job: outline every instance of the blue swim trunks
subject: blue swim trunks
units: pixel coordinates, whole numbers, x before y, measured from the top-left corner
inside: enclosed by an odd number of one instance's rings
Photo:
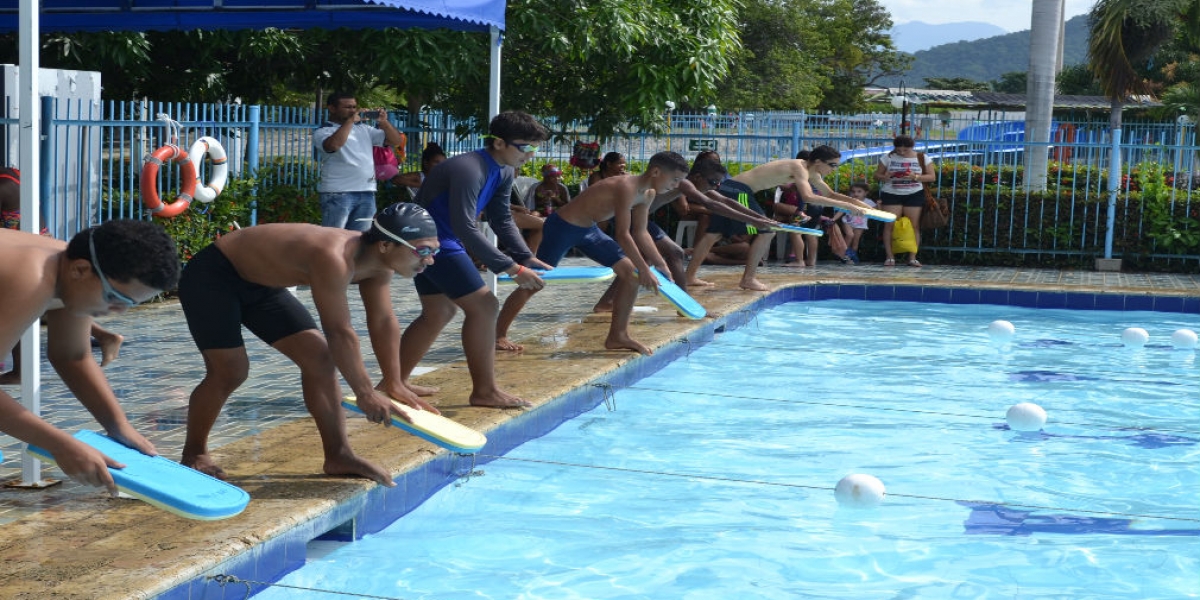
[[[555,213],[547,217],[543,226],[543,239],[538,248],[537,259],[555,267],[571,248],[577,248],[592,260],[604,266],[611,267],[625,257],[618,243],[603,232],[594,224],[589,227],[580,227],[567,222]]]
[[[647,222],[647,229],[653,240],[657,241],[668,237],[666,233],[659,225],[652,221]]]

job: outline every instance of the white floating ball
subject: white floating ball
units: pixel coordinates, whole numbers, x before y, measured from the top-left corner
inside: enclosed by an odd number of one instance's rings
[[[1177,349],[1193,349],[1197,347],[1198,343],[1198,337],[1196,332],[1188,329],[1181,329],[1174,332],[1171,337],[1172,345]]]
[[[1016,404],[1009,408],[1006,415],[1006,419],[1009,426],[1013,431],[1030,432],[1040,431],[1046,423],[1047,415],[1044,409],[1036,404],[1027,402]]]
[[[1149,339],[1149,333],[1144,329],[1135,327],[1131,327],[1124,330],[1121,335],[1122,342],[1125,346],[1134,347],[1143,347]]]
[[[841,479],[834,489],[835,497],[840,505],[852,508],[871,508],[879,505],[882,501],[886,492],[884,484],[880,480],[873,476],[865,474],[852,474]]]
[[[993,341],[1000,342],[1006,342],[1012,339],[1015,334],[1015,328],[1012,323],[1004,320],[997,320],[992,322],[988,326],[988,335]]]

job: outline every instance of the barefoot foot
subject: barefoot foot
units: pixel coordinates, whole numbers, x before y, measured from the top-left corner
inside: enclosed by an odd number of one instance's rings
[[[768,291],[769,287],[755,278],[744,279],[740,282],[739,287],[745,290],[752,291]]]
[[[327,457],[323,467],[325,473],[332,476],[356,476],[370,479],[387,487],[395,487],[395,483],[389,473],[380,467],[347,451],[345,454]]]
[[[201,454],[194,456],[183,455],[181,459],[181,464],[185,466],[220,480],[227,480],[227,474],[218,466],[213,461],[209,454]]]
[[[496,350],[512,352],[520,352],[524,349],[522,345],[512,342],[506,337],[498,337],[495,346]]]
[[[631,350],[646,355],[654,354],[650,348],[626,335],[612,335],[610,334],[605,343],[605,348],[611,350]]]
[[[404,384],[408,389],[418,396],[425,397],[435,395],[441,388],[436,387],[416,385],[406,381]]]
[[[714,286],[714,284],[705,280],[697,278],[693,278],[686,283],[687,287],[698,287],[705,286],[709,287]]]
[[[470,397],[469,402],[472,406],[476,406],[498,408],[519,408],[532,407],[533,403],[495,388],[490,394],[474,394]]]

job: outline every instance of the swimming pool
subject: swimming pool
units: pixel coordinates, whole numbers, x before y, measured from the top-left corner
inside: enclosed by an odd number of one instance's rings
[[[1194,317],[1150,312],[1083,312],[986,305],[965,306],[841,300],[785,304],[614,395],[615,411],[598,408],[484,466],[463,484],[446,488],[391,527],[357,542],[313,551],[309,564],[278,582],[286,585],[401,598],[678,598],[772,597],[868,598],[1176,598],[1200,595],[1200,444],[1200,373],[1194,352],[1174,350],[1165,341],[1179,327],[1198,328]],[[839,508],[830,491],[839,478],[853,472],[871,473],[888,485],[888,497],[877,510]],[[1024,400],[1044,406],[1051,417],[1041,434],[1018,434],[1003,426],[1005,409]],[[984,330],[994,318],[1014,322],[1018,334],[1008,346],[991,343]],[[1119,333],[1130,325],[1146,328],[1153,337],[1145,348],[1123,348]],[[329,598],[328,594],[275,587],[258,598]]]

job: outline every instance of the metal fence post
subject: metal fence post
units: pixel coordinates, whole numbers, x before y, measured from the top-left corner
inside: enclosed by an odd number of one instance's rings
[[[258,165],[261,116],[261,111],[262,107],[259,105],[251,105],[249,108],[249,129],[247,143],[247,167],[251,177],[257,177]],[[251,226],[257,225],[257,199],[251,201]],[[252,195],[256,194],[256,190],[251,190]]]
[[[1109,165],[1108,198],[1106,221],[1106,228],[1104,244],[1104,259],[1112,259],[1117,196],[1119,192],[1121,180],[1121,127],[1113,127],[1111,134],[1111,144]]]

